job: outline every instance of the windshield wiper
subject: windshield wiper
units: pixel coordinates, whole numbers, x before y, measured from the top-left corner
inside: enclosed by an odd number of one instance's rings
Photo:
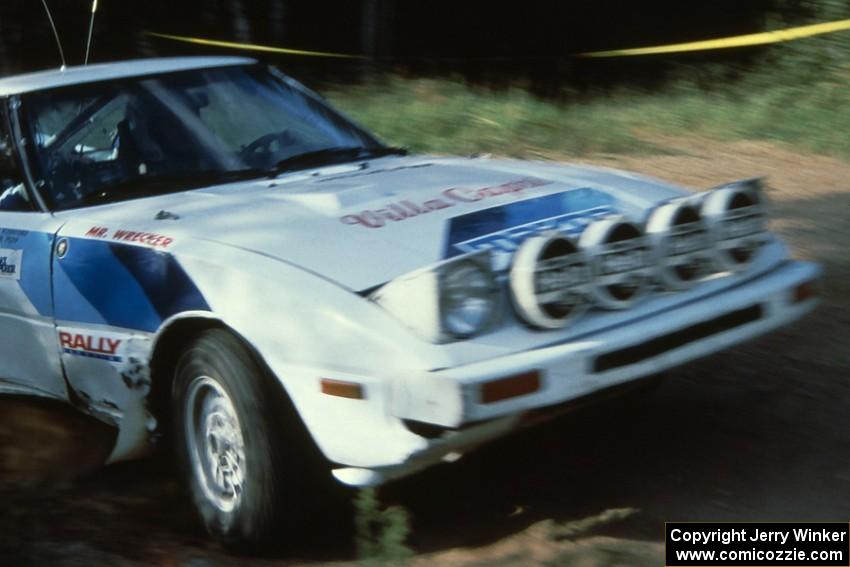
[[[226,171],[204,171],[168,174],[157,176],[140,176],[102,187],[80,198],[74,205],[91,205],[118,201],[141,197],[152,196],[200,188],[208,185],[229,183],[239,181],[264,177],[266,172],[259,169],[250,168]]]
[[[293,155],[280,160],[267,172],[272,179],[281,173],[325,165],[330,165],[365,159],[381,157],[388,155],[407,155],[407,150],[403,148],[382,146],[372,148],[359,146],[344,146],[320,149]]]
[[[364,148],[365,157],[373,158],[391,155],[399,155],[403,156],[408,154],[409,150],[403,147],[389,146],[381,146],[373,148]]]

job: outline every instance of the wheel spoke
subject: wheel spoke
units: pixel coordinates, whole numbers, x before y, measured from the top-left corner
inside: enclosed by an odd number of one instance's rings
[[[232,511],[238,504],[243,492],[244,472],[244,441],[235,408],[230,398],[221,385],[211,378],[202,375],[191,382],[186,402],[186,432],[191,458],[196,461],[193,468],[199,484],[208,498],[215,506],[224,511]]]

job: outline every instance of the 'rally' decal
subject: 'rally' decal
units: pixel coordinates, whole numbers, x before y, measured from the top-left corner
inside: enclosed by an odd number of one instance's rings
[[[93,358],[110,362],[123,362],[123,356],[119,353],[124,340],[108,334],[64,328],[60,328],[58,332],[59,344],[64,353],[79,356]]]
[[[589,188],[582,188],[490,208],[452,218],[449,222],[444,256],[448,258],[480,250],[488,249],[503,253],[513,253],[526,238],[538,232],[553,230],[570,235],[578,235],[595,219],[616,213],[616,200],[605,192]]]

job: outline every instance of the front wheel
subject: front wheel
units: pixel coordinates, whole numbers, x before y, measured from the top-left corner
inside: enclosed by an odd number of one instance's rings
[[[304,488],[311,475],[308,445],[303,427],[282,392],[255,361],[251,353],[237,338],[223,330],[210,330],[199,336],[181,356],[176,369],[172,392],[175,444],[178,459],[194,505],[207,531],[225,543],[237,545],[253,545],[268,540],[272,534],[285,536],[287,524],[299,515],[305,499]]]

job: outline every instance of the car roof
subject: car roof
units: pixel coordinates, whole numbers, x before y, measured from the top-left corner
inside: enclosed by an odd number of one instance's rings
[[[187,70],[251,64],[257,60],[241,57],[176,57],[174,58],[151,58],[80,66],[76,66],[11,76],[0,79],[0,97],[53,88],[120,78],[141,76]]]

